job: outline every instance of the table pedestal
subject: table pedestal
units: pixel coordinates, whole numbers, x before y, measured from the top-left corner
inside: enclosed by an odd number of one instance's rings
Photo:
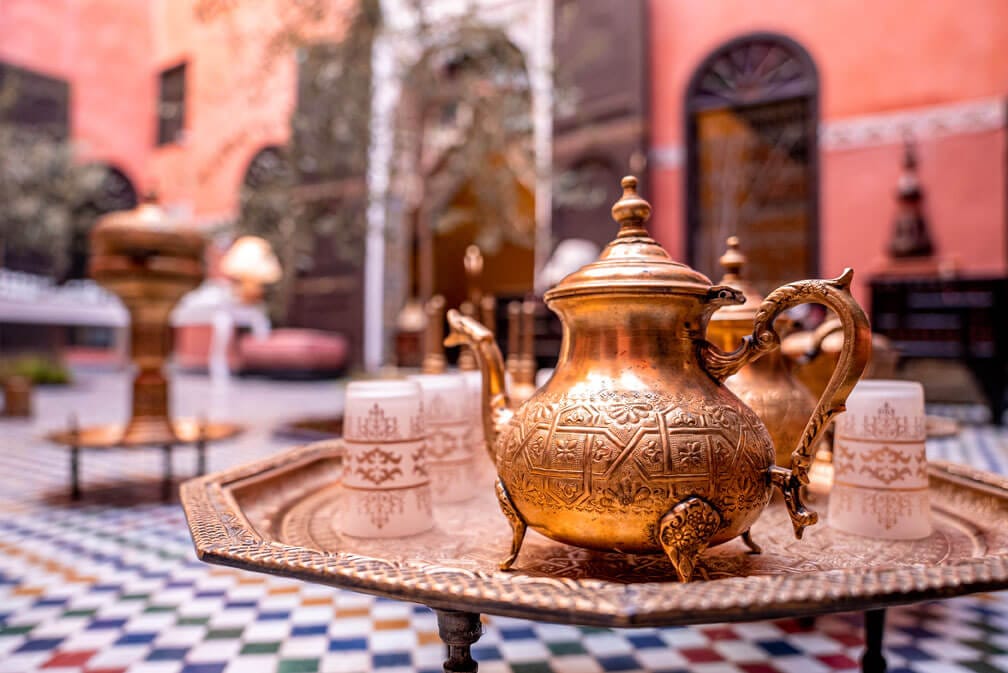
[[[436,610],[440,638],[446,644],[447,658],[443,664],[443,673],[477,673],[478,663],[471,657],[471,646],[477,642],[483,633],[480,615],[476,613],[448,610]],[[863,673],[886,673],[887,667],[882,648],[886,610],[882,609],[869,610],[864,613],[865,635],[865,651],[861,659],[861,669]],[[814,625],[814,618],[810,618],[809,624]]]
[[[443,665],[444,673],[476,673],[478,665],[471,655],[471,645],[478,641],[483,632],[480,614],[475,613],[447,610],[436,610],[439,634],[447,649],[447,658]]]
[[[862,672],[867,673],[886,673],[887,665],[884,655],[882,645],[886,610],[884,609],[869,610],[864,613],[865,639],[865,651],[861,659]]]

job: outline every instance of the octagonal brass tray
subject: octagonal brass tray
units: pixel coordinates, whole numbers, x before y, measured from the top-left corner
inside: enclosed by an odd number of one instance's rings
[[[486,613],[548,621],[615,627],[742,621],[884,607],[930,599],[1008,587],[1008,479],[942,461],[929,467],[935,532],[925,540],[909,542],[877,541],[839,532],[828,526],[824,497],[813,502],[823,520],[799,542],[792,537],[783,506],[772,504],[753,529],[753,537],[763,548],[763,554],[750,554],[738,540],[706,551],[701,560],[701,579],[685,584],[676,581],[672,566],[663,555],[622,555],[570,547],[531,533],[519,562],[511,572],[496,569],[501,555],[508,549],[511,533],[494,497],[488,468],[481,494],[467,503],[435,507],[436,528],[418,536],[389,540],[351,538],[340,533],[342,442],[335,439],[295,449],[261,461],[188,481],[182,486],[182,501],[199,558],[206,561],[425,604],[438,610]]]

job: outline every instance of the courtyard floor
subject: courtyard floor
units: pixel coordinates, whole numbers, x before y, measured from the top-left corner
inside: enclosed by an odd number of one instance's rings
[[[74,413],[82,426],[123,420],[128,381],[122,373],[79,372],[73,387],[38,389],[32,421],[0,420],[0,673],[116,673],[233,673],[338,671],[437,672],[444,656],[433,613],[424,607],[214,566],[197,561],[180,506],[160,502],[161,453],[157,451],[83,452],[81,502],[69,501],[67,452],[40,439],[43,432],[63,427]],[[683,628],[618,630],[569,627],[490,617],[474,653],[484,673],[651,671],[710,673],[820,672],[856,669],[863,644],[860,614],[820,617],[810,629],[793,620]],[[992,594],[890,610],[885,638],[891,673],[982,673],[1008,670],[1008,594]],[[173,403],[177,414],[247,423],[250,430],[239,438],[212,446],[208,453],[210,471],[261,458],[293,444],[273,436],[277,426],[296,417],[333,414],[341,408],[342,385],[331,382],[278,382],[238,379],[226,389],[213,389],[204,376],[177,375]],[[958,437],[928,442],[928,455],[1008,474],[1008,432],[985,425],[966,425]],[[192,474],[196,460],[190,449],[178,449],[174,474],[184,477]]]

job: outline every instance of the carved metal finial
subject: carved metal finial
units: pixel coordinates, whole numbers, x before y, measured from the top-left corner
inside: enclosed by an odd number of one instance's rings
[[[638,179],[634,176],[627,176],[622,179],[623,196],[612,206],[612,216],[621,226],[618,237],[637,236],[648,236],[647,232],[643,225],[651,216],[651,205],[637,193]]]
[[[916,146],[912,134],[906,133],[904,137],[904,155],[903,168],[906,170],[915,170],[917,166]]]
[[[517,376],[521,365],[521,315],[522,303],[519,301],[512,301],[507,305],[508,323],[507,356],[506,361],[506,369],[513,379]]]
[[[924,191],[917,172],[918,163],[915,144],[909,134],[904,140],[903,168],[897,184],[898,210],[888,248],[889,255],[894,258],[917,257],[926,257],[933,254],[934,248],[929,232],[929,227],[923,208]]]
[[[459,370],[466,371],[473,371],[478,370],[478,364],[472,349],[467,345],[462,345],[457,362]],[[459,312],[464,316],[474,319],[476,319],[476,307],[472,302],[467,300],[462,302],[459,307]]]
[[[479,277],[483,270],[484,260],[482,253],[479,247],[475,244],[467,246],[463,262],[467,274],[470,278]]]
[[[482,293],[481,283],[484,266],[484,258],[479,247],[473,244],[467,247],[464,255],[463,262],[467,280],[467,293],[469,299],[475,306],[479,304]]]
[[[720,264],[724,270],[724,281],[728,282],[740,279],[742,269],[748,260],[743,253],[739,250],[739,240],[737,236],[731,236],[726,239],[727,250],[719,259]]]
[[[491,294],[486,294],[481,297],[480,303],[481,323],[495,335],[497,330],[496,307],[497,301],[495,296]]]
[[[446,363],[443,346],[445,300],[442,295],[435,295],[424,305],[424,310],[427,317],[427,329],[425,335],[425,352],[421,367],[423,374],[436,374],[443,373],[446,368]]]
[[[521,344],[519,377],[519,382],[531,385],[534,381],[537,368],[535,354],[535,329],[534,320],[536,308],[536,301],[527,298],[521,305]]]

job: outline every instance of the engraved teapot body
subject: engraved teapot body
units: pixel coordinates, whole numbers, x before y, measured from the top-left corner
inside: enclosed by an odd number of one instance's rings
[[[636,194],[636,178],[623,178],[624,195],[612,209],[621,230],[596,261],[571,274],[543,296],[548,306],[559,315],[565,331],[554,376],[516,411],[509,409],[502,358],[489,330],[454,311],[449,312],[449,344],[469,343],[482,370],[487,446],[498,472],[497,496],[513,532],[512,549],[501,568],[514,564],[528,526],[553,539],[586,548],[639,553],[664,551],[683,582],[691,578],[697,557],[705,548],[741,536],[757,552],[747,533],[769,501],[773,484],[782,489],[797,536],[817,519],[800,501],[799,488],[806,480],[812,445],[826,421],[841,409],[866,360],[867,319],[849,294],[850,271],[836,281],[802,281],[771,292],[756,317],[753,334],[734,351],[726,353],[705,340],[708,321],[718,307],[743,303],[742,292],[727,286],[713,286],[705,276],[673,260],[643,229],[651,207]],[[843,317],[849,348],[794,453],[794,471],[774,466],[774,450],[769,434],[756,414],[723,385],[723,380],[779,343],[772,322],[781,311],[806,300],[829,304]]]

